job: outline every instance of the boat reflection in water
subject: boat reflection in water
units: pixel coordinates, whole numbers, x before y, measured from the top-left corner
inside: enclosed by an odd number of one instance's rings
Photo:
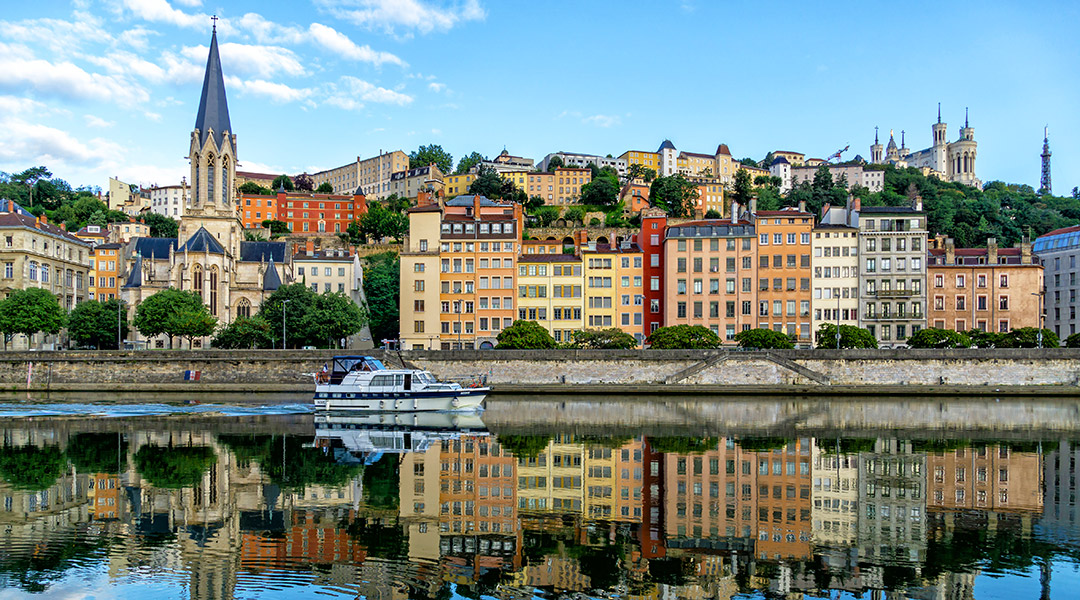
[[[771,421],[730,426],[709,422],[619,425],[575,405],[535,413],[504,411],[497,400],[487,414],[320,414],[254,418],[0,420],[0,581],[8,598],[45,591],[57,596],[87,592],[126,598],[146,596],[222,598],[309,594],[375,598],[524,597],[731,598],[734,594],[935,598],[1030,597],[1071,598],[1080,583],[1080,516],[1076,502],[1080,422],[1059,417],[1069,406],[1012,403],[1004,413],[1029,415],[1022,429],[992,428],[994,408],[980,408],[986,419],[946,431],[883,426],[863,417],[855,431]],[[603,407],[623,416],[645,408],[630,404]],[[865,416],[884,407],[849,403],[848,409]],[[568,426],[563,418],[578,413],[592,415]],[[937,403],[908,410],[943,410]]]

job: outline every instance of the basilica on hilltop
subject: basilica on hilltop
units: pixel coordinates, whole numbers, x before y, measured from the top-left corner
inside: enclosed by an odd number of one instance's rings
[[[982,184],[975,173],[975,161],[977,153],[977,143],[974,138],[974,129],[970,126],[965,110],[965,124],[960,130],[959,139],[953,142],[947,142],[947,124],[941,121],[941,111],[939,103],[937,122],[932,125],[933,145],[929,148],[913,152],[906,148],[903,130],[899,147],[891,130],[888,145],[882,146],[875,131],[875,142],[871,147],[871,163],[882,164],[890,164],[900,167],[914,167],[923,170],[925,174],[944,180],[981,188]]]

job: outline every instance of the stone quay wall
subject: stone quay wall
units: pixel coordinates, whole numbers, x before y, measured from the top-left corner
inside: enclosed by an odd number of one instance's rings
[[[439,379],[468,380],[482,376],[498,392],[617,393],[621,391],[668,393],[802,392],[811,394],[940,393],[963,389],[993,391],[1004,388],[1032,392],[1080,393],[1080,349],[1010,349],[904,350],[800,350],[763,352],[647,350],[603,351],[568,350],[516,351],[511,350],[367,352],[392,367],[403,365],[430,370]],[[179,391],[312,391],[311,375],[336,354],[332,351],[231,350],[171,351],[120,351],[0,352],[0,389]],[[198,381],[185,381],[186,371],[198,372]]]

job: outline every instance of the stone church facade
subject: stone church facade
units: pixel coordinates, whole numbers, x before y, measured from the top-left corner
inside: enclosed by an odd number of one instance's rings
[[[898,147],[891,131],[887,146],[881,145],[875,132],[875,141],[871,148],[871,163],[882,164],[892,164],[899,167],[913,167],[921,169],[927,174],[944,180],[981,188],[983,183],[976,177],[975,164],[977,153],[977,143],[974,138],[974,128],[970,126],[965,114],[965,124],[960,130],[959,139],[953,142],[947,142],[947,123],[942,122],[939,104],[937,122],[932,125],[933,145],[929,148],[913,152],[907,148],[902,131],[901,143]]]
[[[263,301],[284,282],[291,280],[291,262],[284,242],[245,241],[243,224],[236,209],[234,182],[237,159],[237,138],[231,127],[215,29],[212,37],[199,107],[189,149],[191,191],[177,238],[135,238],[130,243],[121,296],[132,309],[148,297],[169,287],[193,291],[201,295],[210,312],[222,323],[257,313]],[[145,340],[133,329],[128,339],[155,347],[163,346],[163,339]]]

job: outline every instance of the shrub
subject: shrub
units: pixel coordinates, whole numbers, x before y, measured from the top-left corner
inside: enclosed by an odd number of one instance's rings
[[[735,335],[735,339],[740,348],[767,349],[793,349],[794,346],[789,336],[781,332],[775,331],[768,329],[760,328],[742,331]]]
[[[699,325],[678,325],[659,328],[650,335],[648,339],[651,348],[656,349],[713,349],[721,346],[721,341],[718,335],[707,328]]]
[[[908,338],[907,345],[912,348],[966,348],[971,347],[972,341],[970,337],[962,333],[950,330],[934,328],[925,328],[917,332]]]
[[[509,327],[500,332],[497,338],[497,349],[554,349],[556,344],[550,333],[536,322],[531,321],[517,320]]]

